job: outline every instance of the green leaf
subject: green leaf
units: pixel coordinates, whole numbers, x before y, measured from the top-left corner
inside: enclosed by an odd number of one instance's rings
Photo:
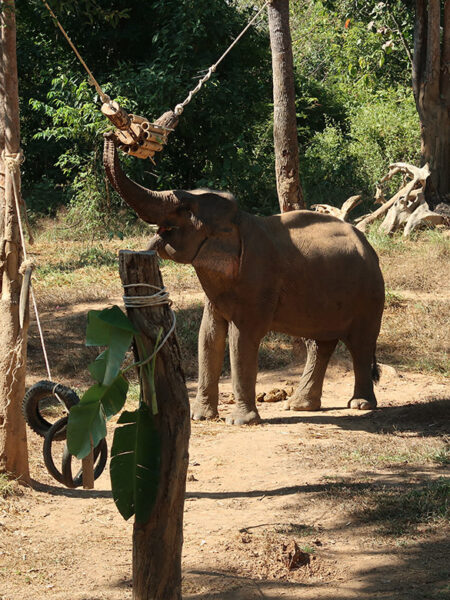
[[[71,408],[69,415],[67,431],[67,439],[68,449],[70,453],[80,459],[88,455],[91,448],[90,444],[91,438],[95,447],[106,434],[106,421],[123,408],[128,390],[128,381],[121,373],[107,386],[96,384],[90,387],[85,393],[78,404]]]
[[[86,337],[86,346],[108,346],[108,351],[100,355],[98,364],[93,363],[89,369],[94,378],[100,383],[104,385],[109,385],[118,374],[126,353],[133,337],[137,333],[128,319],[118,306],[113,307],[99,311],[89,311],[88,316],[88,323]],[[103,380],[98,379],[103,372]]]
[[[101,398],[101,403],[107,419],[108,420],[122,409],[125,403],[129,385],[127,380],[121,372],[108,387],[107,385]]]
[[[91,449],[91,435],[94,448],[106,435],[106,420],[104,415],[100,411],[100,402],[98,396],[98,390],[93,388],[101,387],[96,385],[91,387],[84,395],[80,402],[71,408],[69,415],[67,430],[67,443],[68,449],[71,454],[79,459],[85,458],[89,453]]]
[[[124,411],[117,423],[123,426],[115,430],[111,454],[110,471],[113,497],[120,514],[127,520],[135,513],[137,523],[146,522],[150,516],[157,494],[160,472],[160,461],[161,447],[159,434],[155,427],[153,419],[147,406],[143,404],[134,412]]]
[[[108,349],[103,352],[96,358],[94,362],[88,365],[88,369],[90,373],[94,380],[101,384],[103,382],[105,374],[108,357],[109,350]]]

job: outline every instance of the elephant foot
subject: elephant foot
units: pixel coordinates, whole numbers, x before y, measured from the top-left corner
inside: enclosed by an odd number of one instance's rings
[[[226,418],[226,423],[229,425],[251,425],[260,424],[261,420],[260,416],[257,410],[248,411],[244,408],[240,409],[236,408],[230,416]]]
[[[376,408],[377,404],[376,398],[370,400],[362,398],[353,398],[348,401],[347,407],[349,408],[363,410],[371,410]]]
[[[196,401],[191,408],[191,420],[210,420],[215,419],[219,416],[217,408],[215,408],[208,404]]]
[[[309,398],[305,396],[295,396],[295,395],[289,398],[285,406],[285,410],[300,411],[313,411],[320,410],[321,406],[321,398]]]

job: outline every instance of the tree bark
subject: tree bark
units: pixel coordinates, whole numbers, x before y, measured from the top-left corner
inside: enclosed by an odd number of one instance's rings
[[[4,258],[2,289],[0,301],[0,396],[0,470],[24,481],[29,481],[29,470],[25,421],[21,412],[21,404],[25,391],[26,355],[28,320],[27,315],[22,330],[19,324],[19,301],[22,277],[19,270],[22,252],[14,197],[13,178],[15,178],[17,189],[20,189],[20,169],[13,171],[6,167],[5,180],[5,192],[4,227],[2,243]],[[5,149],[8,154],[17,154],[20,150],[19,108],[16,51],[15,0],[3,0],[2,7],[1,22],[3,33],[3,57],[5,100]]]
[[[0,56],[2,59],[0,62],[0,293],[1,295],[2,283],[2,279],[4,259],[3,246],[4,217],[5,205],[5,168],[2,154],[5,147],[5,117],[4,113],[5,109],[4,77],[3,54],[3,28],[0,28]]]
[[[157,425],[161,438],[161,473],[157,499],[149,521],[144,524],[134,524],[133,537],[133,600],[181,600],[181,554],[183,539],[183,515],[190,429],[189,403],[181,363],[180,351],[175,334],[172,334],[157,355],[155,375],[156,394],[159,411]],[[141,252],[121,251],[119,255],[120,273],[123,285],[143,282],[163,288],[156,254],[152,252]],[[172,314],[166,305],[127,310],[129,318],[144,337],[146,352],[153,351],[160,326],[166,333],[172,324]],[[148,295],[148,288],[138,286],[127,288],[126,295]],[[144,401],[148,399],[147,390],[143,385]]]
[[[421,123],[421,144],[422,164],[429,163],[431,171],[431,184],[426,191],[427,200],[433,205],[440,200],[450,201],[450,39],[450,0],[445,0],[443,15],[440,0],[416,0],[413,71],[412,75],[415,100]],[[441,26],[443,33],[441,37]]]
[[[281,212],[286,212],[305,207],[299,175],[299,162],[295,99],[295,93],[292,46],[289,24],[289,0],[272,0],[268,7],[269,26],[272,57],[274,109],[274,131],[275,165],[278,196]]]

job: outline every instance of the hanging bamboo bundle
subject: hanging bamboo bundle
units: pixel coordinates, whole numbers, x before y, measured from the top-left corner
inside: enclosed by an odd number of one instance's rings
[[[144,159],[149,158],[152,160],[155,153],[161,151],[166,143],[170,132],[174,130],[178,122],[178,116],[172,111],[166,112],[153,123],[149,121],[145,118],[134,114],[129,114],[115,101],[102,104],[101,111],[114,125],[117,129],[115,132],[117,147],[127,154]]]

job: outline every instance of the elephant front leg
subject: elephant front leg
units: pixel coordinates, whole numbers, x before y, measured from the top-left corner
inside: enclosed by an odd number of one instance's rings
[[[260,423],[261,419],[256,407],[255,396],[255,390],[257,371],[258,352],[260,340],[245,331],[240,331],[234,323],[230,323],[229,334],[229,340],[232,380],[236,406],[231,416],[226,419],[226,423],[240,425]]]
[[[321,406],[321,400],[323,381],[329,360],[337,344],[337,340],[325,341],[305,340],[305,344],[307,349],[307,358],[303,374],[298,387],[294,394],[289,399],[287,405],[287,409],[294,410],[319,410]]]
[[[197,396],[191,410],[191,417],[195,420],[212,419],[218,417],[218,398],[219,380],[223,363],[228,323],[225,319],[215,312],[210,302],[206,299],[199,335],[198,353],[199,367],[199,375]]]

